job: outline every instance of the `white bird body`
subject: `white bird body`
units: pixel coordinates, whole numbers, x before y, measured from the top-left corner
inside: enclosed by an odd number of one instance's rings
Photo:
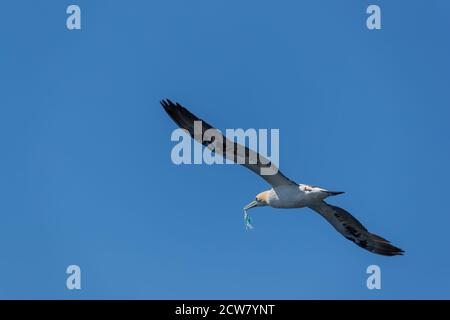
[[[259,194],[257,198],[262,200],[268,205],[275,208],[300,208],[307,207],[316,202],[324,199],[331,195],[325,190],[320,188],[307,186],[308,185],[289,185],[276,187],[264,192]]]
[[[299,208],[308,207],[322,216],[340,233],[347,239],[352,241],[359,246],[373,253],[387,256],[402,255],[404,251],[394,246],[387,240],[375,234],[371,233],[353,216],[345,210],[336,206],[327,203],[323,200],[330,196],[342,194],[343,192],[330,191],[317,187],[296,183],[282,174],[274,164],[260,154],[248,148],[226,138],[218,130],[194,115],[180,104],[166,100],[160,102],[167,113],[178,125],[189,133],[191,137],[222,156],[235,162],[239,159],[244,159],[245,163],[237,162],[258,175],[272,186],[272,189],[259,193],[254,201],[244,207],[244,219],[247,227],[252,228],[247,210],[261,206],[270,206],[276,208]],[[202,136],[195,135],[194,124],[199,120],[202,124],[202,134],[208,130],[214,130],[222,143],[216,143],[212,140],[205,141]],[[263,175],[261,171],[268,168],[273,169],[274,175]],[[255,164],[252,159],[257,160]]]

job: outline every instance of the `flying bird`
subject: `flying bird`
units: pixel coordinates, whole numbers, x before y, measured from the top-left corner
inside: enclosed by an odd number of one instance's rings
[[[325,199],[331,196],[335,196],[344,193],[304,184],[299,184],[288,178],[271,162],[259,153],[228,139],[220,133],[220,131],[197,117],[180,104],[167,99],[160,102],[167,113],[179,127],[186,130],[190,135],[194,139],[215,152],[215,153],[244,166],[257,174],[273,187],[269,190],[257,194],[255,200],[248,204],[244,209],[247,226],[251,228],[247,210],[257,207],[268,206],[275,208],[301,208],[308,207],[321,215],[340,233],[346,238],[361,247],[373,253],[388,256],[402,255],[405,251],[393,245],[387,240],[370,232],[353,216],[345,210],[327,203]],[[203,136],[206,130],[213,130],[215,137],[221,137],[222,143],[214,143],[214,139],[204,141]],[[202,123],[202,135],[194,134],[194,125],[197,121]],[[274,169],[275,174],[261,174],[263,168]],[[237,160],[246,160],[240,162]]]

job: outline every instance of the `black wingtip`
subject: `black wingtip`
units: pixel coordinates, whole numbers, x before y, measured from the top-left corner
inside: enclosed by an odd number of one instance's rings
[[[174,111],[179,107],[176,105],[169,99],[164,99],[160,101],[160,103],[166,112],[171,116],[172,116]]]
[[[377,235],[371,233],[372,237],[373,242],[374,240],[374,245],[371,251],[378,254],[387,256],[391,256],[404,255],[405,251],[404,250],[393,245],[387,240]]]
[[[378,252],[374,252],[377,253],[378,253],[382,255],[389,256],[403,256],[405,252],[405,251],[401,249],[394,246],[391,246],[394,248],[392,248],[388,251],[384,251],[380,253]]]
[[[160,99],[160,104],[165,108],[170,107],[168,106],[172,105],[174,104],[168,99],[162,99],[161,101]]]

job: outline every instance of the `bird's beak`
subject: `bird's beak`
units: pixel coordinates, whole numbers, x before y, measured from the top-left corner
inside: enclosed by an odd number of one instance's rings
[[[256,201],[252,201],[252,202],[248,204],[248,205],[244,207],[244,210],[248,210],[254,207],[258,206],[258,202]]]

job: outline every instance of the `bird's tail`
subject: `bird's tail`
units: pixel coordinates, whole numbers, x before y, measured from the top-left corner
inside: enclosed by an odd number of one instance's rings
[[[328,191],[327,189],[326,193],[330,196],[336,196],[344,193],[345,192],[332,191]]]

